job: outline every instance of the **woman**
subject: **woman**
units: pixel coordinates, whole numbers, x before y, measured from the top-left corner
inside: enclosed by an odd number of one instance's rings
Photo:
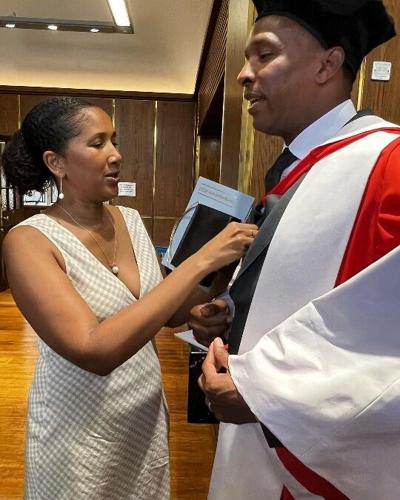
[[[26,461],[26,499],[169,499],[169,481],[167,435],[167,413],[162,389],[159,362],[151,340],[157,332],[174,314],[181,315],[196,299],[185,300],[207,274],[240,258],[251,242],[256,226],[236,223],[229,226],[162,281],[154,250],[137,211],[103,204],[117,195],[121,156],[116,148],[115,135],[110,117],[98,107],[70,98],[56,98],[37,105],[26,117],[21,128],[7,145],[2,160],[6,179],[22,193],[32,189],[43,191],[53,179],[59,187],[59,199],[54,205],[20,224],[7,235],[3,248],[6,273],[17,304],[39,336],[39,360],[30,393]]]

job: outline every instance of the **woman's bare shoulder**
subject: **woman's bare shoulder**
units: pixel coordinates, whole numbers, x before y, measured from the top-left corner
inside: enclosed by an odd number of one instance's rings
[[[10,260],[24,262],[29,254],[29,261],[33,259],[48,260],[46,259],[56,260],[61,267],[65,269],[64,260],[60,252],[57,248],[41,231],[34,227],[29,225],[20,225],[15,227],[6,234],[2,244],[2,252],[4,261],[6,265]]]

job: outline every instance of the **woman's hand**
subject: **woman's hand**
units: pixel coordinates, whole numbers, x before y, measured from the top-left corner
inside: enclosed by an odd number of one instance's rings
[[[211,302],[194,306],[190,311],[190,316],[188,321],[188,325],[193,331],[195,339],[200,343],[208,347],[217,337],[223,338],[232,320],[227,303],[221,299],[216,299]]]
[[[240,259],[247,251],[258,232],[258,227],[253,224],[248,224],[231,222],[217,235],[203,246],[200,250],[193,255],[193,257],[199,259],[207,265],[209,272],[217,270],[227,265]]]

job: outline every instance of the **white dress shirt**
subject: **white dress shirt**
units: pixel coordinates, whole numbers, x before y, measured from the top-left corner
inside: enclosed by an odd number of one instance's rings
[[[310,125],[299,134],[288,146],[290,150],[298,159],[285,169],[281,177],[282,180],[289,172],[293,170],[298,163],[305,158],[310,151],[316,147],[324,143],[337,134],[344,125],[354,117],[357,112],[352,101],[348,99],[331,110]]]

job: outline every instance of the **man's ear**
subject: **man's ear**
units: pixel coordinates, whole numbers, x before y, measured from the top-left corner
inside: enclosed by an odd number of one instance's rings
[[[345,53],[343,48],[338,46],[325,50],[321,59],[321,64],[318,72],[316,76],[316,82],[319,84],[323,84],[329,81],[332,77],[336,75],[343,66],[345,59]]]
[[[58,177],[63,173],[63,168],[62,161],[59,154],[56,153],[52,151],[48,150],[43,153],[43,161],[52,174]]]

